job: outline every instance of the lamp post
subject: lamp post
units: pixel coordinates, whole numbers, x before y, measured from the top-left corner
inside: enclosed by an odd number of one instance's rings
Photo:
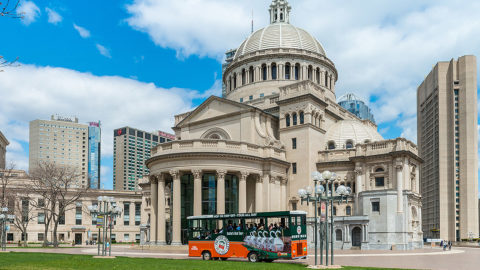
[[[97,222],[97,226],[99,229],[99,233],[97,238],[98,244],[98,256],[100,256],[100,229],[102,229],[103,233],[102,247],[101,252],[102,256],[107,256],[107,246],[106,247],[107,236],[108,234],[109,251],[108,256],[111,256],[111,237],[112,233],[113,223],[117,216],[120,216],[122,212],[122,209],[116,205],[114,197],[100,196],[97,198],[98,204],[87,207],[92,217],[103,216],[102,224],[100,226]],[[110,233],[108,233],[110,228]],[[98,217],[97,220],[98,223]]]
[[[314,187],[313,189],[309,186],[298,190],[298,195],[300,196],[302,205],[304,201],[308,204],[313,201],[315,208],[315,218],[314,227],[315,231],[314,235],[315,243],[315,266],[318,263],[317,258],[318,254],[317,249],[318,229],[317,222],[318,224],[317,211],[318,211],[317,202],[321,205],[325,204],[325,223],[322,227],[320,250],[321,260],[320,264],[323,264],[323,243],[325,243],[326,259],[326,266],[328,266],[328,260],[329,244],[331,249],[330,264],[333,265],[333,256],[334,252],[333,239],[333,203],[336,202],[340,203],[343,202],[348,202],[348,199],[351,193],[351,188],[341,185],[335,190],[336,195],[333,194],[333,182],[337,177],[334,172],[326,171],[322,173],[315,171],[312,174],[312,178],[314,182]],[[330,227],[327,220],[329,219],[328,212],[329,204],[331,208],[331,216]],[[325,182],[325,189],[323,185],[318,185],[319,181],[320,183]],[[329,185],[332,185],[331,190],[329,190]],[[312,197],[312,189],[314,193]],[[329,238],[329,231],[330,233],[330,241]]]
[[[7,207],[3,207],[1,208],[0,217],[1,235],[0,234],[1,242],[1,251],[6,251],[6,228],[7,222],[13,223],[12,222],[14,221],[15,217],[15,215],[8,214],[9,209]]]

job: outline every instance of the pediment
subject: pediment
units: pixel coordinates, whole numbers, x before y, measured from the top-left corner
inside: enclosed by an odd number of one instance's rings
[[[253,107],[243,104],[214,96],[211,96],[184,119],[176,127],[182,127],[195,122],[199,122],[223,116],[224,115],[230,115],[235,113],[239,113],[247,109],[253,109]]]

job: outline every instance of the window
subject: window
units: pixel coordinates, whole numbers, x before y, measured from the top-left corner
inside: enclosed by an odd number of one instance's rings
[[[128,226],[129,225],[130,217],[130,203],[128,202],[124,202],[124,226]]]
[[[38,208],[45,207],[45,203],[44,199],[38,199]]]
[[[250,95],[249,98],[249,100],[253,100],[253,95]]]
[[[342,230],[338,229],[335,231],[336,237],[336,241],[342,241]]]
[[[7,241],[12,241],[13,242],[14,241],[14,237],[13,233],[8,233],[7,236]]]
[[[267,80],[267,69],[266,65],[263,65],[262,68],[262,78],[264,81]]]
[[[297,114],[295,113],[293,114],[292,115],[293,125],[297,125]]]
[[[250,83],[253,83],[254,81],[254,69],[255,68],[251,67],[249,69],[249,77]]]
[[[296,64],[295,67],[294,72],[294,76],[295,80],[299,80],[300,69],[300,65],[298,64]]]
[[[346,208],[346,215],[349,216],[351,215],[351,208],[352,207],[348,206]]]
[[[297,203],[296,202],[292,202],[292,209],[293,211],[297,210]]]
[[[333,207],[333,213],[332,213],[335,217],[337,215],[337,211],[336,207]]]
[[[384,177],[375,177],[375,186],[378,187],[383,187],[384,185]]]
[[[261,93],[260,96],[260,98],[263,98],[264,97],[264,93]]]
[[[292,138],[292,149],[297,149],[297,142],[296,138]]]
[[[295,174],[297,173],[297,163],[292,163],[292,173]]]
[[[246,72],[244,68],[242,71],[242,85],[245,85],[246,83]]]
[[[41,213],[43,212],[39,213],[38,212],[38,216],[37,218],[38,224],[45,224],[45,213]]]
[[[76,206],[76,215],[75,213],[76,223],[74,224],[78,225],[82,225],[82,208],[81,204]]]
[[[141,219],[141,203],[135,203],[135,225],[138,226],[140,225]]]
[[[372,202],[372,212],[378,212],[379,214],[380,210],[380,202],[376,201],[377,202]]]
[[[271,74],[272,80],[276,80],[277,78],[277,67],[275,63],[273,63],[271,67]]]
[[[289,127],[290,125],[290,116],[288,115],[287,114],[285,118],[286,120],[286,126]]]
[[[44,233],[38,233],[38,238],[37,236],[38,240],[39,241],[44,241]]]
[[[346,149],[352,149],[353,147],[353,142],[350,140],[349,139],[346,143]]]
[[[331,141],[329,142],[328,143],[328,150],[333,150],[337,147],[335,147],[335,142]]]
[[[285,66],[285,78],[286,80],[290,80],[291,67],[289,63],[288,62]]]
[[[300,120],[300,124],[304,124],[304,112],[300,112],[299,116]]]
[[[237,75],[235,72],[233,75],[233,88],[236,89],[237,87]]]
[[[130,239],[129,234],[124,234],[124,241],[126,242],[130,241]]]
[[[140,234],[136,234],[135,237],[135,242],[139,243],[140,241]]]

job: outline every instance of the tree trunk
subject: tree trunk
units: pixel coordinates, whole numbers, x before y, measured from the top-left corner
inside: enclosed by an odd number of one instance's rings
[[[50,222],[50,220],[45,220],[45,224],[44,235],[43,247],[47,247],[48,245],[48,230]]]
[[[58,246],[57,230],[58,228],[58,220],[54,223],[53,238],[53,245],[56,249]]]
[[[25,227],[24,230],[23,229],[22,234],[24,234],[24,241],[23,246],[26,247],[27,247],[28,243],[27,242],[27,231]]]

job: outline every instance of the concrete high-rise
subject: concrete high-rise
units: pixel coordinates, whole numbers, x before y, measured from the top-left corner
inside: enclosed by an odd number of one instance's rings
[[[101,127],[100,122],[90,122],[88,129],[89,130],[88,135],[88,167],[89,187],[92,189],[97,189],[101,188],[100,174],[101,164]]]
[[[418,88],[417,95],[417,125],[419,153],[424,162],[422,166],[420,175],[422,202],[423,232],[425,237],[458,240],[479,235],[478,190],[478,163],[477,74],[476,57],[468,55],[448,62],[438,62]]]
[[[0,130],[0,169],[5,169],[6,165],[6,148],[9,144],[9,142]]]
[[[125,127],[114,130],[114,162],[113,188],[118,191],[131,190],[137,190],[138,184],[138,180],[149,173],[148,169],[145,165],[145,161],[151,157],[151,148],[152,148],[160,143],[168,142],[174,139],[174,135],[163,132],[150,133],[129,127]]]
[[[88,185],[88,125],[78,123],[78,118],[69,118],[56,116],[52,116],[50,120],[35,120],[30,122],[29,137],[29,169],[32,170],[41,162],[52,162],[56,164],[75,167],[81,175],[81,185],[84,186]]]

